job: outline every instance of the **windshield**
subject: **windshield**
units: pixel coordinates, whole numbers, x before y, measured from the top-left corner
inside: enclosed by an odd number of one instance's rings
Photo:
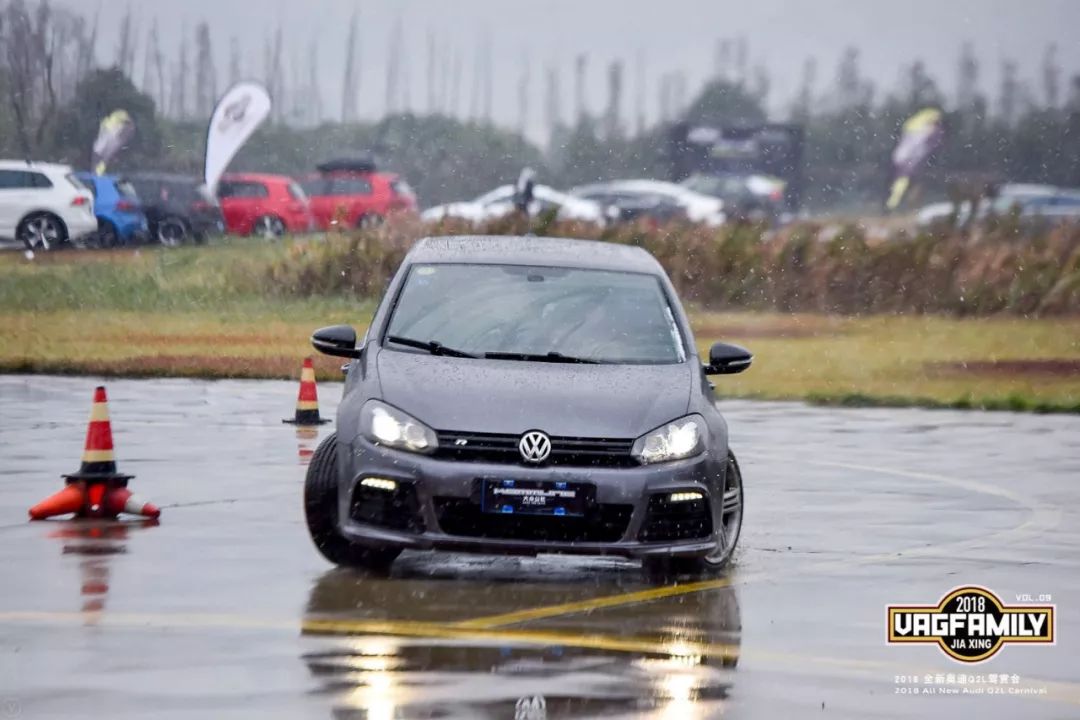
[[[683,362],[685,355],[682,340],[659,280],[652,275],[609,271],[528,266],[442,264],[412,266],[389,322],[387,336],[435,343],[481,358],[488,354],[538,356],[551,354],[603,363],[634,364],[662,364]]]

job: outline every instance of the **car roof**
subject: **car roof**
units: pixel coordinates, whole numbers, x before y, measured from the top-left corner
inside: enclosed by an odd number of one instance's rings
[[[664,275],[663,269],[653,256],[640,247],[590,240],[524,236],[442,236],[424,238],[415,244],[405,260],[411,263],[466,263],[512,265],[538,265],[657,274]]]
[[[582,186],[574,189],[574,191],[600,191],[604,190],[662,194],[672,196],[679,196],[696,194],[686,188],[672,182],[642,179],[630,179],[626,180],[619,180]]]
[[[0,169],[7,170],[35,170],[45,172],[59,172],[68,173],[72,172],[72,168],[68,165],[53,163],[38,162],[21,160],[0,160]]]
[[[128,179],[148,181],[203,184],[201,180],[195,177],[181,174],[160,172],[131,172],[124,175]]]
[[[272,183],[276,182],[287,183],[294,181],[291,177],[286,175],[263,173],[252,173],[241,172],[225,174],[222,178],[223,181],[241,182],[263,182]]]

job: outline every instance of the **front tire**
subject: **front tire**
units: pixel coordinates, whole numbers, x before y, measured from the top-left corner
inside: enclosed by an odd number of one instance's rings
[[[17,239],[21,241],[27,250],[32,251],[39,249],[46,251],[57,249],[66,242],[68,238],[66,226],[56,215],[45,212],[31,214],[21,221],[16,232]]]
[[[181,218],[174,216],[168,216],[163,218],[157,223],[156,234],[159,243],[168,247],[178,247],[186,242],[190,233],[189,232],[186,224]]]
[[[286,230],[284,223],[280,218],[270,215],[264,215],[255,220],[251,234],[269,240],[278,239],[284,235]]]
[[[357,221],[356,228],[362,230],[377,228],[384,223],[383,217],[376,213],[364,213]]]
[[[310,536],[318,551],[330,562],[337,565],[362,568],[371,571],[385,573],[400,553],[400,548],[372,548],[352,542],[340,534],[338,509],[339,475],[337,460],[337,442],[335,433],[329,436],[318,446],[309,465],[305,481],[304,505],[307,524]]]
[[[100,249],[109,249],[117,247],[121,244],[119,233],[115,225],[110,220],[101,220],[99,223],[99,228],[96,235],[96,247]]]
[[[740,469],[734,453],[728,450],[728,464],[725,474],[725,484],[721,495],[722,507],[719,527],[713,531],[718,545],[713,552],[703,557],[669,557],[647,558],[644,563],[645,571],[651,576],[715,574],[725,568],[730,562],[738,543],[741,530],[744,502],[743,483]]]

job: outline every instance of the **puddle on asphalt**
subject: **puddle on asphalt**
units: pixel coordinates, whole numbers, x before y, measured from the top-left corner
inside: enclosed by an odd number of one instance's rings
[[[316,683],[315,695],[328,697],[334,717],[368,720],[409,718],[547,718],[628,715],[684,720],[714,716],[721,711],[735,683],[741,641],[741,616],[735,591],[732,587],[659,600],[650,604],[604,609],[603,615],[571,614],[517,627],[512,625],[473,630],[456,622],[477,615],[477,607],[529,607],[532,593],[546,584],[565,596],[580,598],[566,583],[547,578],[526,583],[487,583],[470,577],[467,584],[448,579],[429,584],[426,602],[418,603],[407,578],[374,579],[350,571],[331,571],[320,577],[312,589],[305,615],[304,636],[321,643],[320,649],[306,652],[300,658]],[[386,608],[431,606],[433,611],[403,620],[382,614]],[[445,617],[445,608],[472,609],[473,616]],[[598,596],[627,590],[610,586],[611,578],[599,588]]]

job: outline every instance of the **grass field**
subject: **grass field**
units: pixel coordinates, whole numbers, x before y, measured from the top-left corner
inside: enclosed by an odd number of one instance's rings
[[[144,376],[241,377],[296,377],[300,359],[313,352],[306,340],[316,326],[345,322],[362,330],[375,307],[369,298],[286,298],[259,284],[260,268],[281,250],[256,243],[238,243],[226,246],[165,251],[60,254],[28,261],[16,253],[3,253],[0,264],[0,371]],[[702,353],[719,338],[748,346],[756,356],[754,367],[742,375],[714,378],[722,395],[854,404],[919,405],[1080,412],[1080,318],[1025,319],[1013,317],[960,319],[930,316],[857,318],[769,313],[719,313],[696,310],[690,314]],[[316,358],[321,379],[340,379],[339,360]]]

